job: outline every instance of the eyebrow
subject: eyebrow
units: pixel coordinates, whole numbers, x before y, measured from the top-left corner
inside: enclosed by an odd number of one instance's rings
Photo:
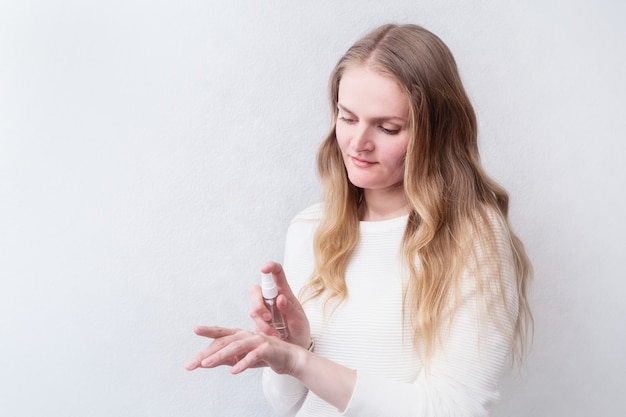
[[[388,121],[394,121],[392,120],[398,121],[404,124],[405,124],[409,121],[405,118],[404,118],[396,116],[384,116],[382,117],[377,117],[373,119],[373,120],[377,122]],[[337,108],[342,111],[350,114],[355,115],[355,113],[343,105],[339,103],[337,103]]]

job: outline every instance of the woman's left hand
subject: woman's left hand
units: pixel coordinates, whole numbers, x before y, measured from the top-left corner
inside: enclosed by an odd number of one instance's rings
[[[214,339],[206,348],[202,350],[184,366],[188,370],[193,370],[200,367],[205,368],[212,368],[223,365],[232,366],[231,373],[235,374],[240,373],[250,368],[269,366],[278,374],[290,373],[295,366],[297,352],[301,347],[285,342],[274,336],[263,335],[240,329],[233,329],[214,326],[198,326],[193,330],[197,335]]]

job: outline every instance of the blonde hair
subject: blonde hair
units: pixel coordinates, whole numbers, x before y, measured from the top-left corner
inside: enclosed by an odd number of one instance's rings
[[[480,163],[477,139],[477,124],[474,111],[462,84],[454,58],[448,48],[436,35],[416,25],[385,25],[373,31],[355,43],[338,62],[330,77],[330,102],[332,117],[330,132],[320,146],[317,157],[318,169],[324,194],[324,215],[317,230],[314,242],[316,265],[313,275],[303,293],[305,300],[324,295],[326,304],[331,300],[341,303],[347,296],[344,273],[359,239],[359,208],[363,199],[363,191],[349,182],[335,134],[339,85],[346,68],[364,65],[396,80],[409,98],[410,137],[405,160],[404,191],[410,206],[410,213],[403,240],[403,257],[409,277],[404,296],[404,308],[409,314],[414,331],[413,338],[416,348],[421,345],[427,363],[445,325],[446,316],[450,321],[457,306],[462,274],[470,269],[477,293],[491,315],[498,315],[490,306],[498,300],[506,306],[505,317],[496,317],[501,324],[512,329],[512,358],[523,359],[528,332],[532,325],[532,318],[527,301],[527,289],[532,269],[522,243],[511,230],[508,220],[508,193],[486,174]],[[511,256],[515,267],[516,300],[507,302],[504,279],[499,266],[504,256]],[[501,278],[497,282],[486,282],[482,273],[487,269]],[[504,234],[511,253],[503,253],[497,241]]]

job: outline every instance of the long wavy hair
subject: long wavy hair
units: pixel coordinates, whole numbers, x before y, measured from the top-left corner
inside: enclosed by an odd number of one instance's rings
[[[316,232],[314,243],[316,266],[310,281],[302,293],[305,300],[324,296],[326,309],[330,300],[340,303],[347,297],[345,271],[359,239],[360,206],[363,201],[363,190],[350,184],[335,134],[339,85],[346,69],[356,66],[366,66],[397,81],[409,98],[409,123],[410,137],[406,155],[403,187],[411,209],[402,244],[404,264],[408,277],[404,295],[404,310],[412,325],[414,345],[424,355],[427,364],[447,322],[458,305],[462,274],[471,269],[473,284],[488,313],[494,315],[500,324],[510,330],[513,359],[523,359],[528,334],[532,327],[532,318],[527,301],[527,290],[532,268],[521,241],[511,230],[508,219],[508,193],[489,177],[481,166],[478,149],[476,116],[461,81],[454,58],[445,44],[434,34],[419,26],[389,24],[378,28],[355,43],[338,62],[331,75],[329,86],[332,119],[329,133],[318,149],[317,163],[324,196],[324,215]],[[503,257],[512,257],[515,268],[515,299],[507,301],[505,284],[500,268]],[[497,241],[504,235],[511,253],[503,253]],[[493,303],[506,306],[505,314],[493,308]],[[484,277],[494,277],[500,278],[487,281]]]

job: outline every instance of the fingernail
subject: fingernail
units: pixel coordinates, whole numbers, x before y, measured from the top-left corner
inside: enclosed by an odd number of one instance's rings
[[[268,321],[271,320],[272,317],[271,314],[266,312],[267,313],[264,313],[262,317],[264,321]]]
[[[188,370],[192,370],[198,367],[199,366],[199,362],[195,359],[191,359],[185,366],[185,368]]]
[[[205,359],[201,362],[201,365],[204,367],[209,367],[214,364],[214,359],[213,357],[209,357]]]

